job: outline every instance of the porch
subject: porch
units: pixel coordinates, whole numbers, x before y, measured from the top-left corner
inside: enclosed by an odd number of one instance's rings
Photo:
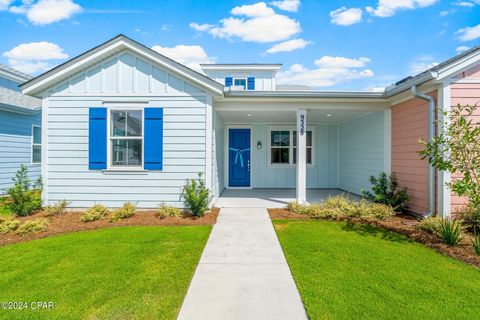
[[[341,103],[302,102],[300,108],[297,103],[256,101],[251,103],[232,104],[217,103],[215,107],[213,122],[213,192],[217,199],[215,205],[219,207],[283,207],[290,201],[295,200],[300,203],[321,201],[331,195],[338,195],[344,193],[359,195],[363,189],[370,189],[369,177],[384,172],[390,173],[391,145],[391,113],[385,104],[372,101],[350,101]]]
[[[215,203],[215,207],[224,208],[243,208],[248,207],[252,208],[256,207],[269,208],[284,208],[288,202],[296,200],[296,190],[293,188],[255,188],[253,189],[225,189],[218,198]],[[315,188],[313,189],[307,189],[306,194],[307,202],[311,203],[320,202],[332,196],[343,195],[355,200],[360,198],[358,196],[340,189],[323,189]]]

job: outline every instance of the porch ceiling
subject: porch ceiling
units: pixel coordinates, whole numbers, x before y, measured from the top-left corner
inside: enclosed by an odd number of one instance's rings
[[[260,123],[277,124],[294,123],[296,120],[296,111],[268,111],[264,110],[256,111],[239,111],[235,110],[230,111],[224,110],[219,110],[220,117],[227,123]],[[332,112],[321,110],[308,110],[308,114],[307,123],[340,123],[354,118],[366,113],[365,111],[332,111]]]

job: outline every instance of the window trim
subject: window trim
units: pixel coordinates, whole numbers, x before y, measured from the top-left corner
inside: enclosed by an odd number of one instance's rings
[[[232,87],[238,87],[235,84],[235,80],[245,80],[245,86],[243,90],[244,91],[248,91],[248,77],[232,77]]]
[[[268,134],[267,138],[268,142],[267,157],[267,167],[272,168],[292,168],[296,167],[296,163],[293,163],[293,148],[294,150],[293,141],[293,131],[297,131],[296,126],[288,126],[268,126]],[[289,163],[281,164],[271,164],[271,151],[272,147],[271,142],[271,137],[272,131],[289,131],[290,142],[288,147],[289,151]],[[312,131],[312,163],[310,164],[307,163],[307,167],[315,167],[316,163],[316,159],[315,154],[316,150],[315,139],[315,126],[307,126],[307,131]]]
[[[107,171],[135,171],[144,170],[144,143],[145,135],[144,137],[145,118],[144,120],[145,114],[143,107],[129,106],[121,107],[123,106],[116,106],[114,107],[107,107]],[[142,143],[142,155],[141,164],[137,166],[112,166],[112,139],[115,139],[111,135],[111,114],[115,111],[141,111],[142,115],[142,133],[141,137]],[[139,139],[138,137],[123,137],[120,139],[131,140]]]
[[[41,125],[37,125],[35,124],[31,126],[31,164],[34,165],[41,165],[42,161],[42,144],[43,140],[42,133],[42,129]],[[39,162],[35,162],[33,158],[34,152],[34,146],[40,146],[40,160]],[[36,143],[34,143],[34,128],[39,128],[40,130],[40,134],[41,140],[40,144]]]

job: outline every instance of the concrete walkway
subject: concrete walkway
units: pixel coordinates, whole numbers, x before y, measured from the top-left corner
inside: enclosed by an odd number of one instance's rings
[[[258,319],[293,320],[307,318],[302,302],[276,235],[266,209],[262,208],[222,208],[217,222],[213,229],[196,271],[180,312],[178,319],[183,320],[230,320],[243,319],[254,320]]]

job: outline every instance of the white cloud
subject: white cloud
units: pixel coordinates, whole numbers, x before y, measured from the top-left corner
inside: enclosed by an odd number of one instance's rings
[[[0,10],[7,10],[12,13],[25,15],[30,22],[37,25],[46,25],[63,20],[68,19],[75,14],[83,11],[82,7],[71,0],[40,0],[36,2],[29,0],[23,0],[21,3],[13,5],[14,1],[8,0],[0,0]]]
[[[456,48],[456,52],[458,53],[462,53],[470,49],[470,47],[466,46],[460,46]]]
[[[299,8],[300,4],[300,0],[283,0],[281,1],[275,1],[271,2],[272,5],[277,7],[282,10],[292,12],[297,12]]]
[[[238,7],[234,7],[230,12],[234,15],[244,15],[248,17],[261,17],[270,16],[275,14],[275,11],[271,8],[267,6],[264,2],[260,2],[250,5],[243,5]]]
[[[457,1],[453,3],[454,5],[462,7],[473,7],[480,4],[480,0],[471,0],[467,1]]]
[[[342,7],[338,9],[330,12],[331,22],[331,23],[343,26],[348,26],[353,24],[358,23],[362,20],[362,16],[363,12],[360,8],[350,8]]]
[[[473,27],[468,27],[460,29],[455,33],[457,33],[460,40],[463,41],[467,41],[474,40],[480,38],[480,24],[477,25]]]
[[[26,73],[35,73],[45,71],[51,68],[50,64],[48,62],[52,60],[59,60],[68,58],[68,54],[65,53],[61,47],[54,43],[42,41],[42,42],[23,43],[15,47],[9,51],[4,52],[3,55],[8,59],[8,63],[14,68]]]
[[[44,25],[49,24],[70,18],[73,15],[82,11],[82,8],[77,4],[70,0],[41,0],[34,4],[27,12],[27,17],[33,24]]]
[[[305,48],[307,45],[311,43],[312,42],[302,39],[294,39],[286,41],[276,44],[267,50],[266,49],[266,53],[275,54],[273,53],[284,52],[288,52],[296,50]]]
[[[208,32],[215,37],[230,39],[234,38],[238,38],[244,41],[251,42],[265,43],[285,40],[300,32],[301,28],[299,22],[287,16],[277,13],[263,2],[259,2],[251,5],[245,5],[233,8],[231,11],[232,15],[241,17],[230,17],[220,20],[220,25],[200,24],[194,22],[190,24],[190,27],[198,31]]]
[[[152,49],[176,61],[189,67],[190,68],[200,72],[202,72],[200,65],[202,63],[215,63],[215,57],[209,57],[206,52],[201,46],[197,45],[178,45],[174,47],[162,47],[158,45],[154,45]]]
[[[433,57],[429,55],[420,56],[417,60],[410,63],[409,68],[409,73],[413,75],[419,74],[420,73],[437,65],[438,65],[438,62],[434,61]]]
[[[382,17],[389,17],[394,15],[397,11],[402,10],[414,9],[426,7],[430,6],[435,4],[438,0],[378,0],[377,6],[376,8],[370,7],[366,8],[367,12],[375,16]]]
[[[210,24],[204,23],[206,24],[200,24],[193,22],[189,24],[190,27],[195,30],[201,32],[206,31],[214,27],[215,26]]]
[[[8,9],[10,5],[13,1],[14,0],[0,0],[0,11],[4,10],[8,10]]]
[[[340,83],[349,81],[354,79],[369,78],[374,76],[374,72],[372,70],[365,68],[368,63],[370,63],[370,58],[362,57],[354,59],[343,57],[324,56],[314,61],[316,68],[309,69],[300,64],[291,65],[286,71],[278,72],[277,81],[280,84],[299,84],[308,85],[314,87],[324,87],[333,86]]]

